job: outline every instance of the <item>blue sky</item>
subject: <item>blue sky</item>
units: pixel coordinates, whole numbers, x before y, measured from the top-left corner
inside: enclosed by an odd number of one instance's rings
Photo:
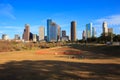
[[[70,22],[74,20],[75,21],[77,22],[77,38],[80,39],[81,39],[82,31],[85,30],[85,25],[90,22],[92,22],[94,27],[95,27],[97,32],[97,36],[99,36],[102,32],[102,23],[103,21],[107,21],[108,23],[108,27],[113,28],[114,28],[114,33],[119,34],[120,34],[120,0],[0,0],[0,38],[2,34],[8,34],[10,38],[14,38],[14,34],[18,34],[22,35],[23,33],[25,23],[30,24],[30,29],[32,33],[38,34],[38,29],[40,26],[44,26],[46,30],[46,21],[47,19],[51,19],[55,22],[60,25],[62,30],[66,30],[67,31],[67,35],[70,35]]]

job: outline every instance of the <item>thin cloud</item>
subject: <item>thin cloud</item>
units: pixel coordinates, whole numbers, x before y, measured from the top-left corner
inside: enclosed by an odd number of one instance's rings
[[[105,21],[110,25],[120,25],[120,14],[118,15],[114,15],[103,18],[95,20],[95,22],[99,24],[99,23],[103,23],[103,21]]]
[[[5,29],[10,29],[8,30],[17,29],[21,29],[21,27],[15,26],[0,26],[0,28]]]
[[[93,22],[93,26],[96,27],[97,35],[100,35],[102,32],[102,24],[105,20],[108,24],[108,27],[112,27],[116,34],[120,33],[119,32],[120,20],[120,14],[116,15],[113,15],[105,17],[98,19],[94,20]]]
[[[60,27],[63,27],[61,28],[65,27],[65,28],[70,26],[70,24],[60,24]]]
[[[8,17],[12,19],[16,19],[16,18],[13,14],[13,9],[12,5],[8,4],[1,3],[0,6],[0,16],[4,16]]]
[[[0,34],[3,34],[3,31],[0,31]]]

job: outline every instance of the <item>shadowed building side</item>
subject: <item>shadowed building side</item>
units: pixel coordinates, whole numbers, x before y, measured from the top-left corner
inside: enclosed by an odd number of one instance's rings
[[[25,41],[29,41],[30,39],[30,28],[29,24],[25,24],[25,27],[23,35],[23,40]]]
[[[76,41],[76,23],[77,22],[73,21],[71,23],[71,41]]]

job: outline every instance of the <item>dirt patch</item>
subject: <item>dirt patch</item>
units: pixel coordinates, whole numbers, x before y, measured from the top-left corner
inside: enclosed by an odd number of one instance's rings
[[[82,51],[75,49],[67,47],[61,47],[59,48],[53,48],[49,49],[39,50],[35,53],[38,54],[53,54],[57,55],[57,54],[62,55],[66,54],[64,55],[68,55],[79,54],[77,55],[82,54]]]

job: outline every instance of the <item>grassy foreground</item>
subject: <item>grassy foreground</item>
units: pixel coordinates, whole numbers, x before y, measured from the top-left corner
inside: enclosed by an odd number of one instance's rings
[[[116,56],[108,55],[104,54],[108,52],[104,51],[105,50],[107,50],[106,47],[103,48],[99,46],[91,46],[87,46],[87,48],[84,47],[79,45],[69,45],[71,46],[57,47],[48,49],[44,49],[28,51],[9,52],[2,52],[0,55],[0,80],[119,80],[120,78],[120,57]],[[95,51],[98,50],[99,52]],[[103,49],[103,51],[100,50]],[[75,54],[70,54],[73,53]]]

